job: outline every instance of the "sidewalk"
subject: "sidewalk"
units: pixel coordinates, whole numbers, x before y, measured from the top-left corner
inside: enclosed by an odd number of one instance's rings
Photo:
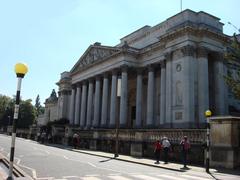
[[[204,172],[206,171],[204,167],[200,167],[188,165],[188,166],[187,170],[186,168],[184,169],[182,164],[181,164],[170,162],[168,164],[164,164],[163,160],[162,162],[161,160],[159,164],[155,164],[155,162],[153,159],[149,159],[138,157],[140,158],[123,155],[118,155],[120,156],[116,158],[115,159],[114,154],[105,152],[86,150],[76,149],[67,148],[69,149],[76,152],[92,155],[112,159],[134,163],[150,166],[160,168],[176,171],[181,172],[189,171],[189,170],[193,171]],[[213,173],[217,171],[216,169],[210,169],[210,172]]]

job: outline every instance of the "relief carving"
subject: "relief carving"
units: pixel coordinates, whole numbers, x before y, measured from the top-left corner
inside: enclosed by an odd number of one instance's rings
[[[93,48],[90,49],[85,56],[81,57],[79,64],[79,65],[80,70],[81,68],[86,66],[87,65],[95,63],[95,62],[103,59],[110,56],[115,53],[119,51],[120,50],[114,49],[106,49],[93,47]]]

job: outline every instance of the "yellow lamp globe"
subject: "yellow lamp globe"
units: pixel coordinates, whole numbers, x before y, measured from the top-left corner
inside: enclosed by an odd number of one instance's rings
[[[209,110],[207,110],[206,112],[205,110],[205,115],[206,117],[210,117],[212,114],[213,113]]]
[[[21,63],[17,63],[15,66],[15,72],[17,75],[21,75],[22,77],[28,72],[28,68],[26,64]]]

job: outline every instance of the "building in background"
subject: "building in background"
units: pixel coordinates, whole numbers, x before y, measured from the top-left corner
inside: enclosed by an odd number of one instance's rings
[[[57,105],[57,118],[69,118],[70,124],[66,131],[69,137],[75,130],[80,133],[81,140],[85,147],[92,149],[98,149],[113,152],[115,143],[116,133],[115,128],[119,129],[120,153],[130,154],[139,156],[152,154],[151,143],[164,136],[168,136],[170,141],[177,144],[183,135],[188,135],[194,146],[199,153],[199,157],[204,155],[203,150],[198,148],[205,139],[205,129],[206,122],[204,114],[205,110],[210,109],[214,116],[229,115],[229,104],[234,105],[237,110],[240,106],[233,97],[229,98],[228,89],[224,82],[224,76],[229,68],[223,58],[225,49],[231,38],[223,33],[223,25],[217,17],[204,12],[196,12],[189,10],[185,10],[169,18],[165,21],[153,27],[145,26],[122,38],[119,45],[113,46],[107,46],[97,43],[90,45],[73,67],[70,72],[62,72],[60,81],[56,84],[60,87],[58,101],[46,101],[46,110],[45,117],[51,118],[51,108]],[[200,158],[195,156],[197,163]]]

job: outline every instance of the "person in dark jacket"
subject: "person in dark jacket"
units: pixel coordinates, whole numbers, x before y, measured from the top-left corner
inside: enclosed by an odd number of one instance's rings
[[[162,146],[159,140],[157,140],[154,145],[154,151],[156,159],[156,164],[159,164],[160,157],[160,153],[162,148]]]
[[[190,142],[188,140],[187,136],[183,136],[185,137],[181,140],[180,144],[182,147],[182,156],[184,168],[187,168],[187,160],[188,154],[190,150],[191,146],[190,148]]]

